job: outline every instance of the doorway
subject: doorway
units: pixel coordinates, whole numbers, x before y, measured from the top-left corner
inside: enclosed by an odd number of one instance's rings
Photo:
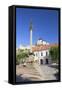
[[[41,58],[40,63],[43,64],[43,59],[42,60]]]
[[[46,59],[46,64],[48,64],[48,59]]]

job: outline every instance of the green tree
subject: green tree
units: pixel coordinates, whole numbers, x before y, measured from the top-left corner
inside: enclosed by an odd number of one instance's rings
[[[24,52],[25,53],[21,53],[20,56],[20,61],[24,63],[25,61],[26,63],[26,58],[28,57],[28,53]]]
[[[29,54],[26,52],[22,52],[24,51],[20,52],[16,55],[16,64],[22,63],[26,62],[27,58],[28,56],[29,58]]]
[[[57,46],[53,46],[55,47],[51,47],[49,52],[50,54],[50,56],[52,60],[52,62],[58,63],[59,57],[59,47]]]
[[[20,55],[18,54],[16,54],[16,64],[19,64],[20,62]]]

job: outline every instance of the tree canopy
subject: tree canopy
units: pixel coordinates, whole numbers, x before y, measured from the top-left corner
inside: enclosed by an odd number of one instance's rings
[[[23,50],[19,50],[21,51],[17,54],[16,55],[16,64],[19,64],[21,61],[21,63],[26,61],[26,59],[29,55],[28,56],[28,52],[24,52]]]
[[[59,57],[59,47],[57,46],[53,46],[52,48],[51,46],[49,53],[50,51],[50,54],[52,61],[58,63]]]

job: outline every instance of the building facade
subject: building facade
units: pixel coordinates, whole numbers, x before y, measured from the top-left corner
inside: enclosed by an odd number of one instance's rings
[[[35,45],[32,49],[33,54],[34,52],[34,61],[36,61],[40,64],[50,64],[51,63],[51,59],[49,55],[50,44],[47,42],[40,39],[40,40],[37,41],[37,45]]]

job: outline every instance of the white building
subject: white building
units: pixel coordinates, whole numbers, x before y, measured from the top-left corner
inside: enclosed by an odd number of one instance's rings
[[[34,54],[34,61],[36,61],[40,64],[50,64],[51,62],[51,58],[49,54],[50,47],[53,46],[57,46],[57,44],[50,44],[47,42],[42,40],[38,40],[37,43],[38,44],[34,47],[32,47],[32,51]]]
[[[34,61],[36,61],[40,64],[50,64],[51,62],[51,60],[49,56],[49,50],[50,46],[48,42],[47,44],[47,42],[42,40],[38,40],[37,43],[38,44],[34,47],[32,47],[32,51],[34,54]]]
[[[47,49],[38,49],[41,47],[37,48],[37,50],[33,50],[33,52],[35,56],[34,57],[34,61],[36,61],[40,64],[50,64],[51,62],[51,60],[49,56],[49,49],[45,48]],[[36,48],[36,47],[35,46],[35,48]]]

